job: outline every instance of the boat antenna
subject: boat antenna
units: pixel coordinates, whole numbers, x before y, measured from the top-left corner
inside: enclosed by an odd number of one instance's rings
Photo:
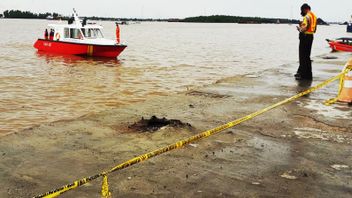
[[[76,21],[76,25],[77,23],[81,23],[81,22],[75,8],[73,8],[74,16],[73,15],[74,19],[75,23]]]
[[[79,18],[78,17],[78,14],[75,8],[73,8],[73,10],[75,17]]]

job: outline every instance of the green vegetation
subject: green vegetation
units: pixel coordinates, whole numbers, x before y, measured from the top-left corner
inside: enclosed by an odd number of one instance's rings
[[[224,15],[215,15],[211,16],[203,16],[184,18],[186,19],[181,20],[181,22],[188,22],[207,23],[248,23],[252,24],[269,23],[297,23],[300,21],[296,20],[285,19],[275,18],[270,18],[250,17],[230,16]]]
[[[45,19],[49,16],[53,17],[51,18],[54,19],[58,19],[67,20],[71,17],[69,16],[64,16],[60,15],[57,13],[48,13],[50,12],[44,13],[38,13],[40,14],[33,13],[29,11],[11,10],[6,10],[3,14],[4,17],[7,18],[13,18],[32,19]],[[100,17],[94,16],[92,17],[85,17],[88,19],[93,20],[112,21],[119,21],[117,20],[124,21],[168,21],[164,19],[148,19],[128,18],[122,18],[104,17]],[[0,14],[0,16],[1,18],[2,14]]]
[[[185,22],[206,23],[236,23],[255,24],[271,24],[275,23],[290,24],[298,24],[300,20],[295,20],[280,18],[270,18],[250,17],[232,16],[222,15],[215,15],[211,16],[204,16],[192,17],[186,18],[182,20],[173,20],[176,22]],[[329,25],[325,21],[318,17],[317,21],[318,25]]]
[[[131,18],[122,18],[106,17],[101,17],[93,16],[91,17],[86,17],[87,19],[92,20],[109,21],[165,21],[167,20],[159,19],[150,19],[152,18],[147,19]]]
[[[13,10],[6,10],[5,12],[4,10],[3,16],[6,18],[19,18],[36,19],[44,19],[48,17],[48,16],[52,16],[55,19],[59,17],[59,14],[57,13],[43,13],[38,14],[27,11]]]

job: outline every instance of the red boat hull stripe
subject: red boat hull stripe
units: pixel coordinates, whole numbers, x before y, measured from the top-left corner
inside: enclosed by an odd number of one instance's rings
[[[34,46],[38,51],[42,51],[54,53],[67,54],[75,55],[88,56],[104,57],[115,58],[120,55],[120,53],[128,46],[122,45],[93,45],[74,43],[48,40],[38,39]]]

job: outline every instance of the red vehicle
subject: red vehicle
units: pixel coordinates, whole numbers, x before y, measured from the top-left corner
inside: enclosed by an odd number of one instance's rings
[[[333,51],[337,51],[352,52],[352,38],[339,38],[335,40],[332,40],[326,39],[330,46],[332,50]]]
[[[69,24],[49,24],[50,34],[49,38],[38,39],[34,45],[34,46],[38,51],[54,53],[75,55],[84,56],[106,57],[110,58],[114,58],[118,57],[121,53],[127,46],[120,43],[119,34],[117,40],[113,40],[105,39],[102,32],[103,27],[99,25],[93,24],[86,24],[86,20],[81,21],[78,16],[76,12],[74,12],[74,15]]]

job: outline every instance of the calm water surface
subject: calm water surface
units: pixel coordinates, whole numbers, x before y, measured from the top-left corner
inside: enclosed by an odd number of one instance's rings
[[[96,112],[126,104],[144,100],[148,97],[158,95],[163,95],[185,90],[192,87],[212,83],[219,79],[230,76],[249,73],[275,67],[296,61],[297,57],[298,36],[294,26],[284,25],[196,24],[168,23],[145,23],[126,26],[122,26],[122,38],[129,46],[117,60],[98,59],[55,55],[37,52],[33,47],[35,40],[42,35],[48,21],[42,20],[0,20],[0,135],[12,132],[38,124],[63,119],[75,118],[90,112]],[[345,36],[345,26],[330,26],[328,27],[319,27],[314,44],[313,55],[330,52],[324,39]],[[105,37],[114,38],[114,22],[97,22],[104,26]]]

